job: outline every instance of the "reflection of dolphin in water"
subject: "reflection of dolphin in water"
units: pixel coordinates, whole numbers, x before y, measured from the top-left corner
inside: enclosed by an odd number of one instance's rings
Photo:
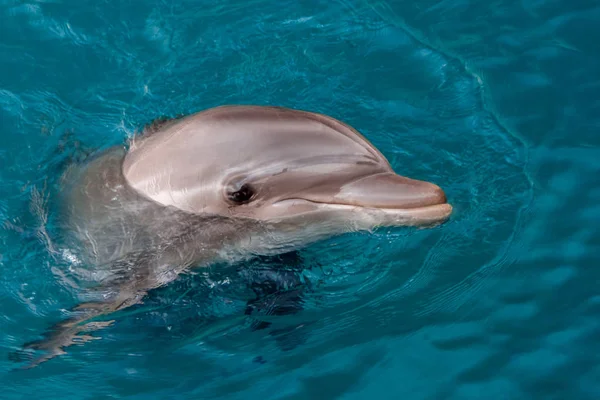
[[[292,251],[315,241],[346,232],[371,229],[380,226],[417,226],[437,224],[447,219],[452,210],[439,186],[396,175],[382,154],[354,129],[330,117],[318,114],[275,107],[227,106],[210,109],[179,119],[156,122],[131,142],[129,149],[111,148],[68,175],[64,196],[64,220],[82,267],[78,270],[84,277],[97,281],[98,297],[75,308],[80,314],[55,326],[45,339],[26,346],[47,352],[36,364],[63,352],[62,348],[91,337],[77,334],[106,325],[90,319],[138,304],[148,291],[166,284],[188,269],[218,262],[234,262],[258,255],[276,255]]]

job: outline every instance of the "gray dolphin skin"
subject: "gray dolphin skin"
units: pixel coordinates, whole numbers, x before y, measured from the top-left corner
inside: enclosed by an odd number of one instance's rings
[[[415,180],[396,174],[384,156],[365,138],[353,128],[331,117],[315,113],[278,107],[241,105],[216,107],[180,118],[153,123],[130,141],[128,146],[110,148],[82,165],[69,170],[62,193],[62,219],[78,277],[89,284],[88,298],[75,309],[75,316],[54,326],[44,338],[24,347],[46,353],[32,362],[31,367],[63,353],[65,347],[90,340],[91,336],[80,333],[104,327],[112,322],[92,320],[142,302],[148,291],[165,285],[187,271],[220,262],[239,262],[258,255],[275,255],[299,249],[309,244],[335,235],[387,226],[434,226],[448,219],[453,210],[442,189],[433,183]]]

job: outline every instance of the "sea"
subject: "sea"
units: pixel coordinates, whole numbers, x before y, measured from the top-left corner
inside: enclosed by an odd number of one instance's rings
[[[588,0],[394,0],[171,0],[0,0],[0,399],[168,399],[355,400],[359,399],[454,400],[598,400],[600,396],[600,2]],[[71,159],[125,143],[154,119],[186,114],[226,104],[272,105],[325,113],[354,127],[381,151],[398,174],[439,184],[455,209],[447,223],[428,229],[386,228],[337,236],[311,245],[286,258],[261,258],[239,265],[204,268],[149,293],[143,303],[113,316],[114,324],[89,335],[97,339],[65,349],[66,353],[28,370],[20,368],[20,350],[26,342],[39,340],[50,326],[68,318],[80,294],[69,272],[76,260],[56,239],[57,224],[54,212],[61,176]],[[282,290],[289,279],[303,284],[295,312],[245,312],[254,295],[246,289],[249,274]]]

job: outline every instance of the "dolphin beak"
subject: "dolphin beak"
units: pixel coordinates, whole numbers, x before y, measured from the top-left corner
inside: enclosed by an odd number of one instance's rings
[[[398,175],[393,172],[381,172],[359,178],[344,184],[334,194],[329,190],[331,187],[316,186],[310,190],[304,190],[297,195],[279,200],[276,204],[288,207],[290,203],[307,202],[319,204],[325,207],[348,209],[360,208],[359,215],[369,216],[375,225],[401,226],[414,225],[419,226],[436,225],[446,221],[452,212],[452,206],[448,203],[444,191],[438,186],[429,182],[412,179]]]
[[[350,183],[343,186],[338,194],[334,198],[335,202],[365,207],[395,209],[408,209],[439,205],[447,202],[446,196],[443,190],[438,186],[428,182],[416,180],[405,177],[392,173],[381,173],[379,174],[371,175]]]
[[[414,225],[436,224],[445,221],[450,215],[453,207],[448,203],[444,191],[438,186],[432,183],[403,177],[392,172],[387,172],[368,176],[344,185],[338,194],[333,197],[332,203],[336,204],[357,206],[382,211],[392,219],[399,219],[403,224]]]

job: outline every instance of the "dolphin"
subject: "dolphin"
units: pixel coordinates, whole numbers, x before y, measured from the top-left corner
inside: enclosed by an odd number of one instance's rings
[[[273,106],[227,105],[208,109],[172,119],[160,119],[147,126],[124,145],[109,148],[66,173],[61,198],[61,218],[67,244],[74,260],[74,273],[83,281],[90,283],[89,299],[73,309],[75,316],[52,327],[43,339],[24,345],[26,349],[40,350],[47,353],[33,362],[30,367],[64,353],[64,347],[93,338],[81,333],[108,326],[111,322],[94,320],[139,303],[149,291],[172,282],[182,273],[221,262],[232,263],[255,257],[287,253],[332,236],[386,226],[435,226],[447,220],[453,211],[443,190],[435,184],[398,175],[379,150],[354,128],[332,117],[313,112]]]

